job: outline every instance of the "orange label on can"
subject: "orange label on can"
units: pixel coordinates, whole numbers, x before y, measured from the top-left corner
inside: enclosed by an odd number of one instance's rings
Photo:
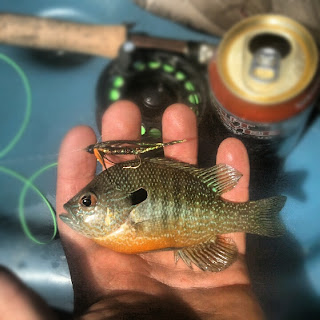
[[[256,104],[242,99],[232,93],[224,84],[218,72],[216,62],[214,59],[209,65],[209,73],[211,90],[219,104],[232,115],[241,119],[259,123],[272,123],[287,120],[297,115],[305,109],[312,105],[319,93],[320,85],[320,76],[318,72],[316,77],[306,89],[297,96],[287,101],[281,103],[270,105],[266,105]]]

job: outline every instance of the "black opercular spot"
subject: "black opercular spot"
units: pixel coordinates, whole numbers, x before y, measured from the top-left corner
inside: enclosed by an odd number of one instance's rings
[[[145,189],[141,188],[135,191],[130,194],[130,198],[132,205],[136,205],[142,202],[147,199],[147,191]]]

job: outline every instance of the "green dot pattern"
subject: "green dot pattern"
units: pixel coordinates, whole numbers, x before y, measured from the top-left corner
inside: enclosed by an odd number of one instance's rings
[[[190,94],[188,97],[189,102],[193,104],[199,104],[200,100],[199,95],[197,94]]]
[[[160,138],[161,136],[161,131],[159,129],[155,128],[151,128],[149,131],[149,136],[155,138]]]
[[[186,81],[185,84],[185,86],[186,90],[190,91],[194,91],[195,89],[195,88],[194,84],[190,81]]]
[[[148,64],[148,65],[150,69],[156,69],[160,68],[161,64],[161,62],[159,61],[150,61]]]
[[[180,70],[177,70],[174,65],[164,62],[157,60],[145,61],[138,60],[133,63],[133,68],[138,71],[143,71],[147,68],[154,70],[161,70],[166,73],[171,74],[175,77],[176,80],[181,82],[188,94],[188,98],[189,106],[195,113],[198,117],[199,113],[198,105],[199,105],[201,101],[200,96],[196,91],[196,86],[193,82],[188,79],[187,74]],[[122,88],[125,83],[125,78],[119,75],[114,77],[112,84],[112,88],[109,92],[109,98],[113,103],[121,98],[121,94]],[[155,128],[151,128],[148,132],[142,124],[141,129],[141,134],[142,136],[147,134],[148,136],[156,138],[161,138],[161,130]]]
[[[182,81],[186,79],[186,76],[183,72],[179,71],[177,72],[176,72],[175,76],[177,80]]]
[[[113,86],[116,88],[121,88],[124,84],[124,78],[120,76],[116,76],[113,82]]]
[[[164,64],[163,66],[163,70],[168,73],[171,73],[175,70],[174,67],[168,64]]]
[[[111,101],[115,101],[119,99],[120,98],[120,94],[119,90],[115,89],[111,89],[109,94],[109,98]]]

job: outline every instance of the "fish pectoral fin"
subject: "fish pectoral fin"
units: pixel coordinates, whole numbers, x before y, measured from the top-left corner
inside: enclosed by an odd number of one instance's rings
[[[137,235],[148,235],[154,233],[155,229],[156,222],[149,213],[149,205],[146,198],[146,200],[138,204],[131,212],[129,217],[130,223],[134,229]]]
[[[238,253],[237,247],[232,239],[221,236],[216,236],[218,237],[213,238],[208,241],[194,246],[188,247],[175,251],[175,261],[177,262],[180,258],[192,269],[192,263],[202,270],[205,271],[217,272],[225,269],[228,267],[236,260]]]
[[[154,235],[157,229],[155,221],[146,217],[140,217],[138,218],[130,219],[131,224],[134,229],[136,234],[140,236],[143,236]]]

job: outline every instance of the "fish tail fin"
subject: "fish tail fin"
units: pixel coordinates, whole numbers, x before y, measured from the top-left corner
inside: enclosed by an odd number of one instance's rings
[[[279,214],[284,205],[286,201],[286,196],[276,196],[273,197],[256,201],[251,201],[247,203],[248,207],[246,211],[248,220],[245,228],[247,233],[251,233],[265,236],[274,237],[281,236],[285,231],[284,225],[281,220],[280,214]]]

